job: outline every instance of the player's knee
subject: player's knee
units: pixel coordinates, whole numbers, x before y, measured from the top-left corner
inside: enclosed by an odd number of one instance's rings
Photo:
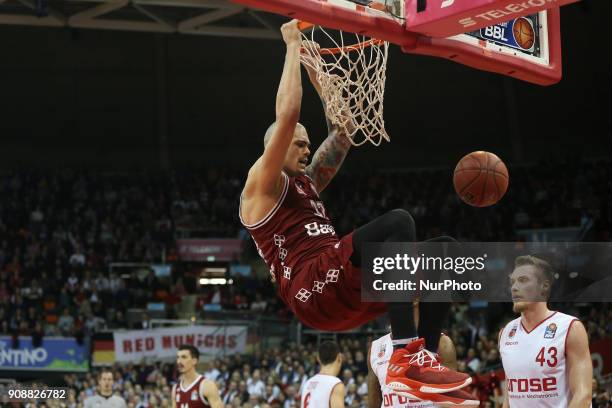
[[[415,228],[415,222],[411,214],[407,210],[401,209],[394,209],[387,213],[389,221],[393,225],[397,227],[399,226],[408,228],[413,229]]]
[[[401,209],[395,209],[388,212],[385,216],[385,229],[392,233],[392,238],[397,241],[414,241],[416,238],[416,229],[415,222],[412,216],[408,211]]]

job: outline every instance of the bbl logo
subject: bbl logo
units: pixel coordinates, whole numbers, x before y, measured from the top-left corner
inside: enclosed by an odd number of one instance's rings
[[[550,323],[546,328],[544,335],[544,338],[549,339],[553,339],[555,336],[557,328],[557,325],[554,323]]]
[[[517,328],[518,327],[514,326],[509,333],[509,338],[515,337],[514,336],[516,333]]]
[[[515,41],[522,49],[527,50],[531,49],[533,47],[535,38],[535,33],[534,28],[530,20],[526,18],[522,17],[514,21],[513,28],[513,33]]]

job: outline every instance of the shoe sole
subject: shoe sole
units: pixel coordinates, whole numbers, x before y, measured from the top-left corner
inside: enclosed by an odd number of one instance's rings
[[[448,384],[444,384],[443,386],[438,385],[426,384],[409,380],[406,381],[413,384],[407,385],[403,383],[393,381],[385,385],[396,393],[401,394],[408,393],[411,391],[417,391],[425,393],[444,393],[457,390],[463,388],[472,382],[471,376],[466,379],[462,382]]]

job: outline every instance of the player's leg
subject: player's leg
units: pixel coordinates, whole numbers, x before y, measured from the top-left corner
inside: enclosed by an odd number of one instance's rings
[[[356,229],[353,233],[353,253],[350,260],[353,265],[359,267],[361,266],[361,255],[364,244],[368,242],[412,242],[416,240],[416,228],[414,220],[410,213],[404,210],[395,209]],[[401,303],[397,302],[393,302],[388,305],[388,312],[390,321],[394,348],[402,348],[417,338],[417,332],[413,316],[413,307],[412,302]]]
[[[441,330],[450,309],[450,303],[423,303],[420,315],[424,317],[421,321],[418,332],[413,317],[413,307],[411,302],[401,303],[394,302],[389,304],[389,314],[394,342],[394,347],[400,347],[417,337],[417,333],[425,339],[426,346],[435,351],[439,342]],[[412,242],[416,240],[416,228],[414,220],[410,213],[404,210],[395,209],[379,217],[367,224],[355,230],[353,234],[353,245],[354,251],[351,257],[351,263],[357,267],[361,266],[361,256],[363,244],[367,242]],[[442,236],[427,240],[427,242],[457,242],[453,237]]]
[[[398,393],[414,390],[429,393],[449,392],[463,387],[471,382],[470,377],[465,374],[454,371],[442,366],[433,354],[424,349],[424,341],[416,337],[417,332],[414,319],[412,302],[389,304],[389,314],[395,351],[390,359],[386,382],[388,386]],[[353,253],[350,259],[352,264],[358,267],[361,263],[361,256],[364,244],[368,242],[412,242],[416,240],[416,229],[414,220],[408,212],[403,210],[393,210],[354,231],[352,238],[353,242]]]
[[[435,352],[438,348],[440,341],[440,334],[450,311],[451,303],[447,302],[421,302],[419,305],[419,315],[418,334],[425,339],[426,347]],[[454,238],[447,236],[442,236],[425,241],[428,242],[458,242]],[[439,277],[432,277],[436,281]]]

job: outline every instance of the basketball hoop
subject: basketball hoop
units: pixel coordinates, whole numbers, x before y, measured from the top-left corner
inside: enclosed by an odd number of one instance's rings
[[[299,25],[304,41],[302,46],[301,63],[316,73],[317,80],[321,87],[321,96],[325,104],[325,114],[332,124],[344,128],[351,143],[356,146],[369,142],[378,147],[383,140],[390,141],[389,137],[385,130],[383,115],[383,103],[389,42],[363,36],[358,34],[350,34],[339,31],[332,33],[324,28],[300,21]],[[348,43],[348,38],[355,38],[355,42]]]

